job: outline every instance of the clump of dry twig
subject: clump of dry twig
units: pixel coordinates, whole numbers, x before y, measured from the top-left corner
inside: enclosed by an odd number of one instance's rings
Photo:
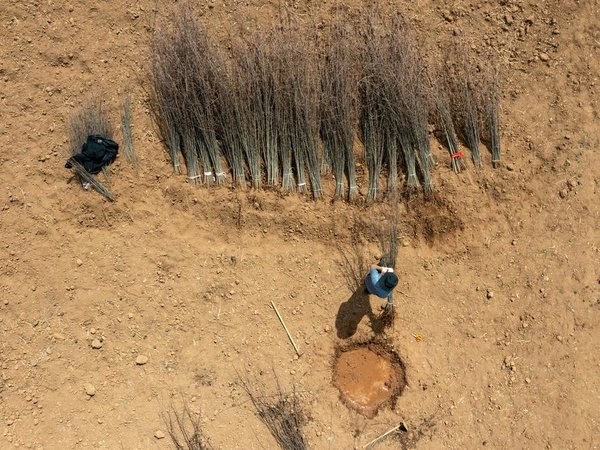
[[[324,46],[323,66],[321,73],[321,124],[320,133],[325,149],[325,153],[332,168],[336,183],[335,192],[335,197],[345,197],[344,176],[348,178],[348,200],[354,199],[358,193],[355,170],[354,141],[354,135],[358,119],[358,106],[357,89],[359,77],[358,62],[356,55],[357,37],[346,21],[344,16],[340,10],[329,29],[328,41]]]
[[[273,43],[262,34],[256,32],[247,40],[238,39],[233,47],[230,64],[224,67],[221,77],[224,81],[217,104],[219,123],[218,129],[220,138],[223,143],[224,153],[232,170],[233,180],[243,185],[246,168],[253,188],[261,187],[263,179],[263,168],[266,175],[266,184],[275,186],[279,181],[278,131],[275,113],[275,104],[278,93],[276,84],[278,67]]]
[[[152,113],[160,134],[168,150],[175,173],[180,173],[180,155],[182,149],[181,125],[179,116],[181,97],[181,86],[183,82],[183,76],[179,69],[179,44],[171,35],[169,29],[159,28],[153,32],[150,48],[148,78],[149,76],[149,100]],[[195,177],[197,173],[197,161],[194,154],[190,153],[185,160],[188,167],[188,177]]]
[[[322,191],[320,174],[321,168],[320,142],[319,137],[320,114],[319,91],[320,87],[319,62],[315,34],[292,23],[279,27],[272,33],[277,63],[275,117],[278,133],[283,175],[283,190],[293,190],[292,173],[296,178],[296,189],[300,192],[308,191],[309,180],[314,199],[322,197]]]
[[[500,111],[499,78],[497,70],[493,67],[489,67],[483,72],[482,103],[483,109],[482,114],[485,118],[484,135],[488,145],[492,154],[492,163],[495,168],[500,162],[501,149],[500,138]]]
[[[429,122],[426,89],[426,75],[423,60],[416,36],[405,21],[401,18],[396,18],[393,29],[396,42],[394,42],[394,55],[398,59],[400,79],[398,88],[401,96],[400,103],[404,109],[404,113],[399,116],[403,118],[403,129],[409,129],[411,133],[411,140],[412,148],[417,151],[417,160],[423,180],[423,189],[427,192],[432,192],[434,188],[431,173],[431,169],[434,162],[429,143],[428,122]],[[405,143],[402,148],[407,160],[413,160],[406,143],[410,137],[406,136],[402,139]]]
[[[406,183],[410,187],[416,187],[420,184],[417,179],[415,168],[415,159],[418,163],[423,181],[423,189],[427,192],[433,191],[433,183],[430,172],[433,161],[429,143],[428,126],[428,110],[426,92],[426,75],[419,46],[413,32],[403,18],[398,17],[393,20],[390,48],[391,66],[395,75],[392,93],[394,96],[391,105],[392,111],[391,116],[397,118],[396,124],[399,130],[400,147],[403,153],[408,174]]]
[[[79,153],[88,136],[93,135],[99,135],[106,138],[113,139],[113,128],[109,120],[107,112],[100,96],[96,96],[91,98],[79,108],[74,111],[69,121],[69,132],[70,154],[73,155]]]
[[[477,67],[473,59],[465,49],[459,49],[452,52],[444,68],[451,91],[451,107],[453,119],[457,126],[460,135],[471,151],[473,163],[477,167],[481,167],[480,144],[481,137],[480,116],[481,91],[477,81]]]
[[[430,170],[433,161],[429,145],[428,126],[428,111],[425,84],[425,73],[416,39],[405,21],[400,17],[393,18],[390,24],[377,15],[371,15],[363,34],[363,51],[364,69],[360,84],[361,102],[360,128],[369,175],[369,191],[366,197],[371,200],[378,197],[378,180],[383,164],[387,164],[388,174],[388,189],[393,190],[397,185],[399,152],[403,153],[406,170],[406,183],[409,188],[415,188],[420,185],[416,169],[418,162],[423,180],[423,186],[426,191],[433,191],[433,185]]]
[[[362,238],[360,236],[352,238],[350,244],[339,243],[337,247],[340,258],[340,267],[342,275],[345,278],[346,284],[351,293],[359,289],[364,288],[364,284],[365,274],[368,273],[369,266],[365,258],[365,250]]]
[[[275,185],[278,180],[278,172],[276,150],[276,135],[273,131],[272,124],[274,108],[273,101],[273,82],[271,52],[268,41],[262,37],[256,36],[253,42],[249,43],[237,53],[237,76],[239,80],[238,87],[240,88],[239,97],[245,99],[245,107],[241,108],[242,113],[240,127],[245,131],[242,141],[246,156],[246,161],[252,181],[252,186],[257,188],[261,184],[263,163],[266,170],[267,185]]]
[[[382,256],[382,261],[386,267],[390,267],[396,270],[396,265],[399,245],[398,234],[399,217],[398,214],[399,193],[393,193],[387,200],[381,219],[375,222],[375,231],[379,246],[380,253]],[[384,326],[390,326],[393,322],[393,293],[390,295],[380,318],[384,321]]]
[[[231,171],[234,183],[258,188],[263,185],[280,185],[284,191],[312,192],[314,198],[323,196],[321,175],[331,170],[335,179],[335,196],[353,199],[358,195],[354,141],[357,135],[362,142],[368,175],[367,200],[372,201],[381,197],[381,175],[387,176],[387,190],[393,193],[401,183],[412,189],[422,186],[425,193],[434,189],[431,173],[434,164],[429,141],[430,112],[435,111],[436,124],[443,134],[451,155],[452,167],[457,172],[462,166],[457,135],[470,147],[476,167],[481,164],[479,149],[482,128],[491,150],[494,165],[500,160],[498,82],[494,75],[478,81],[480,67],[464,50],[452,54],[435,83],[429,83],[431,103],[427,95],[428,78],[416,35],[401,16],[388,18],[375,9],[366,15],[363,26],[353,28],[343,7],[336,7],[332,23],[320,34],[312,27],[283,16],[274,28],[238,36],[224,49],[215,44],[207,30],[194,19],[190,5],[186,3],[174,12],[170,23],[153,31],[150,52],[150,103],[158,128],[167,147],[175,170],[179,171],[182,152],[190,182],[222,182],[225,178],[221,161],[223,155]]]
[[[168,411],[162,414],[162,418],[167,428],[170,437],[176,450],[209,450],[213,448],[210,444],[202,429],[200,415],[192,413],[186,401],[180,409],[172,405]]]
[[[74,111],[69,121],[69,150],[71,156],[79,153],[90,135],[99,135],[106,138],[113,139],[113,128],[109,120],[107,112],[103,104],[101,97],[99,95],[91,98],[79,108]],[[114,201],[114,196],[106,186],[99,181],[97,177],[87,172],[84,167],[71,157],[69,160],[76,175],[78,180],[82,183],[89,183],[93,188],[110,201]],[[109,181],[109,172],[107,168],[103,168],[103,173],[108,183]]]
[[[236,48],[232,60],[227,63],[223,57],[224,63],[220,69],[221,82],[217,85],[219,89],[218,100],[215,104],[217,135],[221,143],[223,153],[232,172],[233,181],[242,187],[247,180],[245,168],[248,164],[250,179],[253,187],[259,187],[261,182],[260,167],[260,161],[256,155],[258,151],[254,123],[255,117],[252,110],[252,101],[251,96],[255,94],[252,81],[253,71],[252,60],[248,58],[247,48]]]
[[[277,392],[273,395],[267,396],[264,391],[264,387],[257,387],[255,382],[251,383],[248,379],[240,381],[244,389],[251,400],[261,420],[267,427],[281,448],[285,450],[307,450],[307,446],[303,431],[303,427],[307,420],[300,404],[299,399],[295,390],[290,393],[284,393],[280,385],[278,379],[276,384]]]
[[[131,97],[128,92],[123,99],[121,123],[121,127],[123,138],[123,154],[128,161],[136,167],[138,163],[133,142],[132,129],[131,101]]]
[[[362,47],[361,56],[363,60],[363,68],[359,87],[360,101],[360,134],[364,149],[364,155],[367,166],[369,183],[367,195],[367,200],[377,200],[379,189],[379,178],[383,161],[385,146],[385,121],[386,115],[385,78],[382,74],[381,68],[386,62],[385,45],[380,24],[376,16],[370,16],[362,35]]]
[[[220,80],[218,69],[220,62],[205,29],[194,19],[191,8],[187,3],[176,10],[169,28],[156,28],[153,34],[150,55],[151,103],[154,107],[159,129],[170,151],[175,169],[179,167],[178,158],[179,146],[183,152],[189,180],[194,184],[201,180],[208,185],[214,182],[220,183],[226,178],[221,165],[221,155],[216,133],[215,106],[219,91],[218,84]],[[199,172],[199,163],[203,168],[203,176]]]
[[[451,166],[454,172],[460,172],[464,167],[462,151],[459,150],[459,144],[452,116],[449,89],[446,78],[438,73],[434,80],[430,82],[430,90],[429,92],[435,113],[435,123],[437,127],[443,135],[442,138],[450,154],[451,160]]]

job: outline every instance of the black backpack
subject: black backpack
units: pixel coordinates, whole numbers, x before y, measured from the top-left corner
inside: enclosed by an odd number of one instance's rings
[[[104,166],[110,165],[116,158],[119,146],[115,141],[98,135],[90,135],[82,146],[81,152],[71,157],[86,169],[86,171],[92,174],[96,174],[100,172]],[[66,168],[72,168],[71,158],[65,164]]]

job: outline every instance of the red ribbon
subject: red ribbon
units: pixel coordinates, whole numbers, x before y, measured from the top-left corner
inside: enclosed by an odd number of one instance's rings
[[[451,153],[451,158],[458,158],[463,156],[463,154],[462,150],[458,150],[456,153],[452,154]]]

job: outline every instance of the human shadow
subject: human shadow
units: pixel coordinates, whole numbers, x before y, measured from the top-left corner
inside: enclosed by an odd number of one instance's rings
[[[359,324],[363,317],[367,316],[369,320],[371,328],[375,334],[380,334],[384,331],[385,325],[381,319],[373,313],[369,299],[369,295],[364,285],[358,287],[352,295],[347,301],[340,304],[336,318],[335,324],[338,338],[345,339],[352,337],[356,333]]]

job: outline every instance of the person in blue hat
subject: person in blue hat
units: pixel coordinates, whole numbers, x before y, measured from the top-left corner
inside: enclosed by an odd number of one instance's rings
[[[372,264],[369,272],[365,279],[365,283],[366,289],[369,294],[375,295],[383,299],[388,299],[391,295],[393,290],[397,285],[399,280],[396,274],[394,273],[393,268],[383,266],[384,263],[382,259],[378,264]]]

